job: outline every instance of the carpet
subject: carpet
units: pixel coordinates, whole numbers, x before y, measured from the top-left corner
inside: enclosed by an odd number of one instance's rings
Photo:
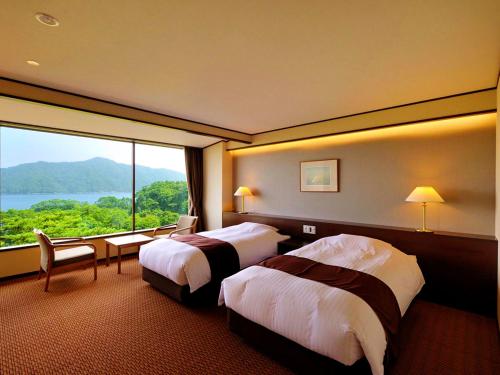
[[[122,275],[116,273],[116,262],[109,267],[98,266],[98,281],[93,281],[92,269],[79,270],[52,276],[49,293],[43,293],[44,280],[28,279],[7,281],[0,284],[0,374],[269,374],[291,374],[289,370],[265,355],[255,350],[227,329],[224,308],[191,309],[177,303],[153,289],[141,279],[141,269],[136,258],[122,261]],[[416,301],[409,310],[401,330],[402,350],[398,360],[388,372],[395,375],[412,374],[500,374],[500,354],[496,321],[482,316],[422,301]]]

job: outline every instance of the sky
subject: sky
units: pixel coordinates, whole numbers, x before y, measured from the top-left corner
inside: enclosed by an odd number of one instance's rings
[[[12,128],[1,126],[0,131],[0,167],[4,168],[39,161],[55,162],[66,161],[82,161],[97,157],[102,157],[121,163],[131,164],[132,154],[132,147],[131,143],[67,135]],[[156,168],[165,168],[185,173],[184,150],[164,147],[136,144],[136,164]]]

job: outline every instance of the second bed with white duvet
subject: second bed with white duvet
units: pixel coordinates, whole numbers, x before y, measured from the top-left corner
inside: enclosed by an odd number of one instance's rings
[[[278,270],[257,266],[253,266],[225,279],[222,284],[219,302],[244,317],[309,349],[347,365],[351,365],[365,355],[374,374],[381,375],[385,372],[383,362],[387,343],[384,329],[376,314],[364,300],[342,289],[331,287],[318,282],[294,276]],[[365,237],[348,235],[340,235],[322,239],[286,254],[310,259],[324,264],[340,266],[363,272],[376,277],[389,286],[397,300],[402,316],[424,284],[423,276],[414,256],[406,255],[385,242]]]

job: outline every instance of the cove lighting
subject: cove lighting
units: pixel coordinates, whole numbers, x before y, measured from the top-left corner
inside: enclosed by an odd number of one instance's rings
[[[336,145],[357,143],[364,142],[371,142],[381,140],[439,136],[456,133],[465,133],[481,128],[495,127],[497,114],[492,112],[483,114],[471,115],[466,115],[453,118],[429,121],[383,128],[363,130],[318,137],[309,139],[285,141],[273,144],[264,144],[227,150],[232,154],[237,155],[245,155],[288,150],[301,150],[314,149]]]

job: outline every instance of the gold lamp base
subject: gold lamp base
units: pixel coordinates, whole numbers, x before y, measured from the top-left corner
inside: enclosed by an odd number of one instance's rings
[[[422,202],[422,227],[418,229],[416,229],[417,232],[426,233],[433,233],[433,231],[426,228],[426,202]]]
[[[246,214],[249,212],[245,211],[245,199],[244,201],[245,196],[243,195],[241,196],[242,204],[241,211],[238,211],[238,214]]]

